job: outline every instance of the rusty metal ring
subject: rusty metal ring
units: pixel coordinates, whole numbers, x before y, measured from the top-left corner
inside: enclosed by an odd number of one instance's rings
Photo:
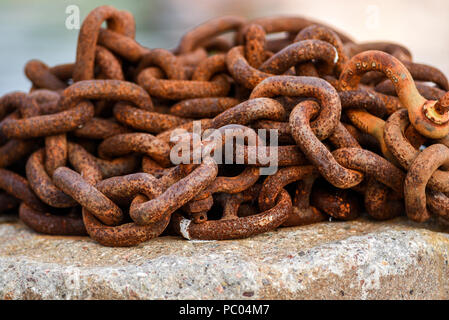
[[[52,235],[82,236],[87,235],[87,234],[82,218],[80,213],[79,216],[69,214],[63,215],[57,215],[49,213],[45,211],[40,211],[30,207],[23,201],[19,208],[19,217],[21,221],[33,230],[40,233]]]
[[[98,40],[98,44],[105,47],[119,56],[122,57],[131,62],[138,62],[144,55],[151,50],[145,47],[144,47],[132,38],[132,37],[124,35],[112,30],[108,29],[101,28],[99,31]]]
[[[65,108],[70,108],[80,100],[87,99],[97,99],[120,100],[132,102],[138,107],[149,111],[153,111],[154,107],[151,99],[147,92],[139,86],[131,82],[116,80],[87,80],[85,81],[80,81],[73,84],[63,91],[61,105]]]
[[[324,213],[338,220],[348,221],[356,219],[360,214],[362,208],[358,200],[358,197],[354,196],[351,190],[344,190],[332,188],[325,188],[318,186],[311,191],[310,200],[311,204]]]
[[[405,175],[403,172],[388,161],[382,157],[368,150],[357,148],[341,148],[332,152],[334,159],[341,165],[347,168],[364,172],[368,176],[373,177],[384,184],[401,194],[403,191],[403,187]]]
[[[248,24],[257,24],[263,27],[267,34],[272,33],[283,32],[287,32],[295,35],[303,29],[311,25],[320,25],[326,27],[328,27],[321,23],[299,16],[277,16],[265,17],[259,18],[248,21],[247,25],[241,28],[237,36],[238,43],[243,43],[243,36],[245,33]],[[344,43],[353,43],[352,39],[346,35],[336,30],[331,28],[334,32],[335,31],[340,38]]]
[[[213,75],[221,73],[226,73],[227,71],[226,58],[226,54],[216,54],[211,56],[210,56],[199,63],[194,70],[192,76],[192,80],[197,81],[207,81],[212,78]]]
[[[281,168],[273,175],[268,176],[265,180],[260,191],[258,198],[258,203],[260,210],[264,211],[269,209],[273,207],[276,201],[277,196],[283,189],[287,185],[296,181],[301,180],[307,177],[313,176],[317,177],[317,173],[316,169],[312,166],[288,166],[290,167]]]
[[[189,121],[190,119],[181,118],[173,115],[163,114],[147,111],[142,109],[136,108],[129,104],[124,102],[119,102],[114,106],[113,111],[114,117],[120,122],[137,130],[155,133],[160,133],[177,127]]]
[[[218,169],[217,165],[213,159],[209,157],[204,159],[201,165],[184,178],[175,183],[169,187],[158,197],[142,203],[132,203],[130,209],[130,216],[137,224],[142,225],[150,224],[158,221],[165,216],[170,216],[174,211],[182,206],[192,199],[209,185],[217,175]]]
[[[309,77],[281,76],[273,76],[263,81],[251,92],[250,99],[262,97],[273,97],[279,95],[314,98],[318,100],[320,107],[320,111],[316,118],[309,124],[318,139],[323,140],[329,136],[335,128],[340,120],[341,108],[341,103],[337,92],[329,83],[322,79]]]
[[[125,25],[130,24],[130,15],[121,14],[118,10],[110,6],[100,6],[90,12],[83,22],[79,33],[75,66],[73,73],[73,79],[75,82],[83,80],[89,80],[94,78],[94,63],[96,46],[100,29],[103,22],[106,21],[109,29],[129,36],[134,31]]]
[[[257,69],[263,63],[267,56],[265,51],[266,41],[266,35],[265,31],[261,25],[255,24],[251,24],[245,27],[245,56],[250,66],[251,66]]]
[[[11,139],[5,144],[0,147],[0,168],[8,167],[12,165],[24,157],[33,152],[36,148],[35,141],[31,140],[21,140]]]
[[[52,175],[55,169],[61,166],[65,166],[66,163],[68,150],[67,149],[67,139],[66,134],[61,134],[57,135],[49,136],[45,137],[45,168],[50,177]]]
[[[324,62],[326,66],[326,72],[331,72],[338,60],[338,54],[336,48],[332,45],[326,42],[319,40],[304,40],[297,42],[291,44],[272,56],[263,63],[259,68],[260,71],[272,74],[282,74],[295,65],[308,61],[315,60],[319,60]]]
[[[52,90],[56,90],[65,89],[67,86],[67,84],[50,71],[50,69],[46,64],[39,60],[29,60],[25,66],[24,70],[27,77],[33,84],[36,88],[43,88]]]
[[[353,42],[351,43],[345,44],[345,48],[351,58],[352,57],[360,53],[371,50],[375,50],[382,51],[391,55],[400,60],[401,62],[406,61],[412,61],[412,55],[409,49],[399,44],[390,42],[382,42],[373,42],[357,43]]]
[[[170,109],[170,114],[180,117],[187,118],[210,118],[214,117],[228,109],[235,106],[240,103],[237,99],[230,97],[221,97],[215,98],[208,98],[188,99],[184,100],[173,105]]]
[[[404,169],[408,169],[420,153],[419,150],[416,150],[405,137],[405,131],[410,122],[407,115],[407,110],[402,109],[390,116],[385,125],[384,136],[386,145],[394,156]],[[444,192],[449,192],[449,172],[440,170],[436,170],[429,179],[428,183],[428,187],[437,191]]]
[[[430,218],[430,214],[427,210],[425,189],[430,178],[437,168],[449,162],[449,149],[445,146],[441,144],[434,144],[423,150],[414,160],[410,166],[404,184],[404,196],[407,215],[410,219],[420,222],[426,221]]]
[[[105,246],[116,247],[126,247],[135,246],[158,236],[166,229],[170,221],[170,216],[166,216],[153,224],[143,226],[132,223],[127,223],[117,226],[112,226],[114,227],[104,225],[92,214],[85,208],[83,208],[83,221],[89,236],[99,243]]]
[[[191,220],[185,219],[179,214],[173,215],[172,224],[178,234],[189,240],[220,240],[239,239],[244,238],[272,230],[276,228],[280,225],[287,219],[292,207],[291,199],[288,193],[283,189],[279,195],[275,206],[268,210],[254,215],[232,219],[216,220],[210,220],[200,224],[191,223]]]
[[[236,46],[227,52],[226,57],[226,61],[227,67],[234,80],[241,85],[248,89],[252,89],[265,79],[269,77],[273,76],[273,74],[263,72],[251,66],[245,57],[245,48],[242,46]]]
[[[53,173],[53,180],[56,186],[86,208],[106,225],[117,225],[121,223],[124,217],[121,209],[102,193],[97,189],[85,180],[84,180],[80,174],[66,167],[60,167]]]
[[[285,110],[281,104],[275,100],[268,98],[256,98],[241,103],[231,108],[226,110],[212,119],[211,128],[219,128],[229,124],[237,124],[246,125],[256,120],[263,119],[276,120],[280,121],[285,120],[286,114]]]
[[[175,80],[185,80],[187,79],[184,68],[182,63],[174,54],[167,50],[163,49],[153,49],[144,55],[141,59],[139,63],[135,72],[137,78],[141,71],[147,68],[156,66],[163,70],[168,79]]]
[[[73,131],[73,133],[76,137],[89,139],[102,140],[106,139],[112,136],[125,133],[129,133],[130,131],[129,129],[121,125],[114,120],[94,117],[80,127]]]
[[[31,188],[40,199],[47,204],[53,207],[60,208],[64,208],[76,206],[77,202],[68,195],[56,187],[51,178],[46,172],[44,164],[45,153],[44,149],[40,149],[33,153],[29,158],[26,165],[26,173],[29,184]]]
[[[428,100],[438,100],[443,97],[446,91],[440,89],[436,87],[431,86],[415,81],[415,84],[419,93]],[[383,94],[388,95],[396,96],[396,92],[394,87],[390,80],[387,79],[377,84],[374,88],[375,91]]]
[[[337,76],[339,76],[344,66],[348,60],[345,50],[344,46],[338,35],[331,29],[323,26],[315,25],[311,25],[301,30],[297,35],[294,40],[295,42],[304,40],[308,40],[312,39],[325,41],[328,42],[336,48],[338,56],[337,57],[337,61],[335,65],[335,71]]]
[[[332,144],[335,148],[346,148],[344,147],[353,148],[361,148],[360,144],[358,142],[355,137],[354,138],[351,134],[341,122],[340,122],[334,131],[328,139]]]
[[[355,90],[351,91],[343,91],[339,92],[339,96],[341,101],[342,109],[344,110],[350,108],[361,108],[374,115],[380,118],[385,117],[388,113],[388,111],[383,100],[375,93],[371,92],[367,90]]]
[[[110,137],[104,140],[98,147],[98,153],[101,158],[109,158],[126,155],[134,152],[146,154],[162,165],[167,166],[171,163],[169,158],[170,152],[170,148],[168,144],[148,133],[128,133],[126,134],[121,134]]]
[[[222,193],[233,194],[242,192],[249,188],[256,183],[260,176],[260,170],[256,167],[246,167],[239,175],[231,177],[220,176],[215,178],[213,182],[186,204],[183,208],[189,213],[209,211],[213,204],[213,200],[212,195],[215,193]],[[205,221],[203,218],[201,222]]]
[[[196,27],[185,34],[182,38],[176,50],[176,52],[180,54],[184,54],[192,51],[198,47],[205,41],[213,37],[225,32],[237,30],[247,21],[243,18],[235,16],[224,16],[218,18],[212,19]]]
[[[54,114],[49,115],[35,116],[29,118],[19,119],[8,119],[3,122],[1,128],[2,133],[11,138],[22,139],[26,139],[45,136],[55,135],[71,131],[90,120],[93,117],[94,113],[93,105],[88,101],[81,101],[74,108]]]
[[[150,174],[144,173],[135,173],[129,175],[112,177],[98,182],[95,186],[98,190],[104,194],[115,203],[121,206],[129,206],[134,198],[137,194],[142,194],[150,198],[158,197],[163,191],[160,181]]]
[[[114,54],[104,47],[97,44],[95,54],[95,64],[99,67],[101,78],[106,79],[125,80],[125,79],[120,61],[114,56]]]
[[[430,189],[426,191],[426,198],[427,206],[430,210],[431,212],[440,216],[444,218],[448,218],[449,216],[449,197],[447,194],[437,191]]]
[[[153,96],[171,100],[177,100],[197,98],[226,96],[230,89],[230,84],[226,77],[222,74],[215,76],[209,81],[177,80],[157,79],[153,74],[152,68],[148,68],[140,72],[136,82]]]
[[[300,148],[304,153],[309,161],[316,166],[317,170],[322,174],[325,179],[335,186],[341,188],[350,188],[360,183],[363,179],[363,174],[353,170],[342,167],[334,158],[332,154],[320,141],[315,135],[310,126],[310,120],[318,111],[318,106],[316,102],[312,101],[304,101],[296,106],[290,114],[290,123],[291,133]]]
[[[29,185],[28,181],[24,178],[16,173],[9,170],[4,169],[0,169],[0,188],[9,194],[22,201],[29,206],[34,209],[42,211],[46,210],[46,207],[33,192]]]
[[[416,63],[409,61],[403,61],[403,63],[407,68],[415,81],[432,82],[436,84],[440,88],[446,91],[449,91],[449,82],[446,76],[438,69],[434,67],[428,65]]]
[[[377,220],[386,220],[391,219],[400,215],[405,212],[405,208],[403,202],[399,200],[395,199],[389,199],[389,195],[391,194],[391,190],[387,186],[373,178],[369,178],[365,192],[364,198],[365,208],[368,214],[372,217]]]

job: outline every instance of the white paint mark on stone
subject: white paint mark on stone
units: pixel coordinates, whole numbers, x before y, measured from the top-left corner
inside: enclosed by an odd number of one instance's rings
[[[191,240],[190,235],[188,229],[190,225],[191,221],[192,220],[190,220],[183,218],[180,223],[180,231],[183,237],[189,240]]]

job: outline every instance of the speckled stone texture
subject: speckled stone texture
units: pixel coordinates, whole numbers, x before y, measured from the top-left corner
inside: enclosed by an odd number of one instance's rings
[[[102,247],[88,238],[44,236],[32,232],[12,216],[0,216],[0,298],[7,299],[430,299],[449,299],[449,230],[431,223],[418,225],[400,218],[387,222],[374,222],[365,218],[350,222],[326,222],[304,227],[284,228],[248,239],[235,241],[189,241],[174,237],[157,238],[133,248],[112,248]]]

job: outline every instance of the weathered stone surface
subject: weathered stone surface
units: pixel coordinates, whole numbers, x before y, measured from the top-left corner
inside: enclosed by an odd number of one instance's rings
[[[174,237],[158,238],[134,248],[105,248],[87,238],[72,238],[37,235],[19,222],[11,222],[14,218],[2,216],[0,223],[0,298],[9,299],[133,299],[137,298],[154,299],[255,299],[419,299],[426,298],[449,299],[449,231],[432,224],[417,225],[401,218],[388,222],[375,222],[365,219],[349,222],[329,222],[297,228],[285,228],[248,239],[236,241],[188,241]]]

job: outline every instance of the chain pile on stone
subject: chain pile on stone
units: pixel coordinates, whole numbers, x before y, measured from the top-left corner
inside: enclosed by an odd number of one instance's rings
[[[365,211],[374,219],[383,220],[406,214],[410,219],[421,222],[433,216],[449,221],[449,87],[447,78],[436,68],[413,62],[411,52],[401,45],[383,42],[357,43],[334,29],[301,17],[268,17],[249,21],[240,17],[227,16],[211,20],[187,32],[175,50],[149,49],[136,42],[134,17],[128,12],[104,6],[94,9],[84,20],[79,35],[75,63],[50,67],[38,60],[28,61],[24,72],[33,85],[30,92],[11,92],[0,99],[0,189],[0,211],[18,210],[21,221],[37,232],[55,235],[86,235],[106,246],[133,246],[163,234],[178,234],[188,239],[213,240],[244,238],[286,226],[299,226],[329,219],[352,220]],[[257,129],[278,129],[280,146],[264,146],[266,153],[277,152],[279,169],[274,175],[260,176],[261,163],[249,164],[249,144],[243,147],[245,164],[217,164],[213,157],[204,157],[200,163],[174,165],[170,160],[171,134],[179,128],[192,132],[194,120],[200,120],[202,129],[235,130],[236,137],[243,132],[257,135]]]

